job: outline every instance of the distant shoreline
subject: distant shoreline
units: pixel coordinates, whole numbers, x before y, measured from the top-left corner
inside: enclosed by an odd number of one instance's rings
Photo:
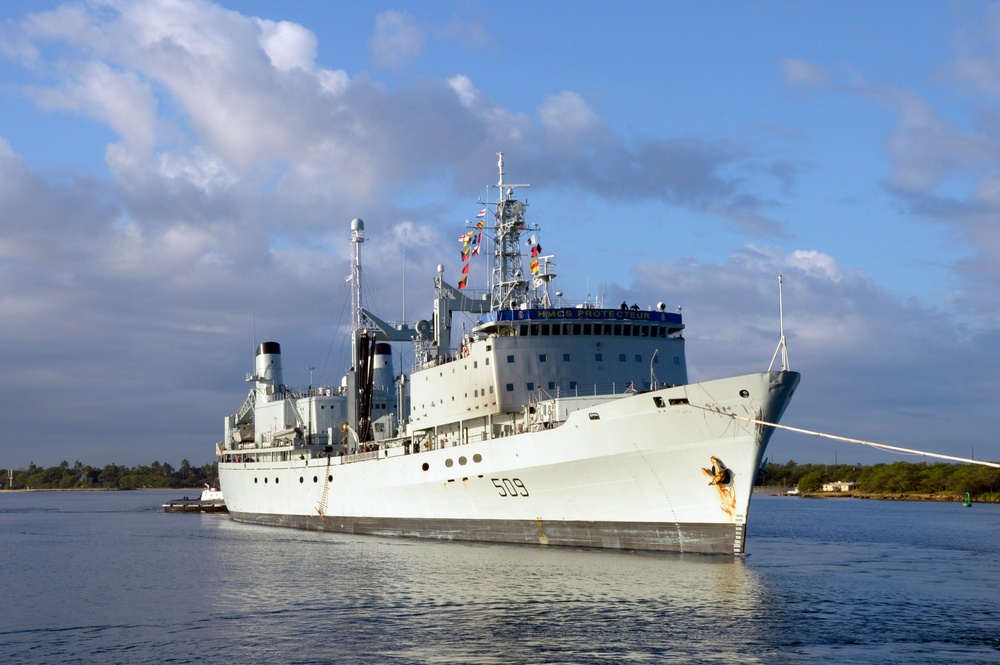
[[[755,487],[754,494],[768,494],[774,496],[793,496],[801,498],[826,499],[851,498],[869,500],[896,501],[960,502],[964,502],[964,495],[946,494],[905,493],[868,493],[855,491],[837,492],[802,492],[796,495],[787,494],[789,488],[773,487]],[[973,503],[1000,503],[1000,501],[992,501],[984,499],[973,499]]]
[[[7,493],[31,493],[54,492],[116,492],[147,491],[165,491],[188,492],[200,492],[204,489],[204,485],[199,487],[182,487],[174,488],[166,487],[160,488],[154,487],[132,488],[105,488],[101,487],[81,488],[20,488],[10,489],[4,488],[0,489],[0,494]]]

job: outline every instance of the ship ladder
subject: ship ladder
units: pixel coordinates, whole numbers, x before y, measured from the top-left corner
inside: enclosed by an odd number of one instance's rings
[[[325,515],[327,508],[330,480],[330,458],[328,455],[327,460],[327,466],[321,496],[317,510],[321,520],[325,520]]]

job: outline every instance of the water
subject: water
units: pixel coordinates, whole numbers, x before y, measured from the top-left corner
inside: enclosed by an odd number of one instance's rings
[[[235,524],[224,515],[165,514],[160,505],[178,492],[0,493],[0,661],[7,663],[503,663],[814,663],[1000,663],[1000,506],[755,497],[752,507],[746,559],[432,542],[303,532]]]

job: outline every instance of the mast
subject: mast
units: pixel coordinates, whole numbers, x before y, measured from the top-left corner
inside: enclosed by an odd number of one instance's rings
[[[349,427],[353,429],[360,444],[371,439],[371,411],[373,356],[375,349],[375,334],[370,335],[366,325],[362,302],[362,269],[360,255],[360,246],[365,241],[363,220],[356,218],[351,223],[351,241],[353,246],[352,283],[352,329],[351,333],[352,349],[351,367],[347,374],[348,414]]]
[[[351,223],[351,241],[353,246],[352,283],[352,330],[357,331],[361,329],[363,324],[362,301],[361,285],[362,269],[360,257],[360,246],[365,241],[364,232],[364,221],[356,217]]]
[[[496,186],[501,192],[495,207],[496,233],[494,248],[494,263],[491,276],[491,307],[493,311],[518,308],[527,302],[527,283],[524,279],[520,243],[520,233],[525,227],[524,216],[525,204],[513,198],[513,189],[530,186],[526,184],[508,184],[504,182],[504,151],[498,151],[499,182]]]

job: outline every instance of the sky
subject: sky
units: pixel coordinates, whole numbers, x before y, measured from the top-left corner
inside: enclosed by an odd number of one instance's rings
[[[364,218],[365,305],[387,321],[430,318],[433,276],[440,263],[449,282],[458,282],[462,233],[497,179],[497,151],[505,151],[506,181],[527,184],[528,219],[555,263],[564,300],[683,307],[690,381],[767,370],[779,340],[778,275],[782,275],[784,326],[791,364],[803,379],[782,422],[796,427],[948,455],[1000,461],[995,419],[1000,365],[1000,4],[984,2],[623,2],[614,9],[566,1],[294,2],[177,0],[30,1],[0,4],[0,366],[0,468],[73,464],[209,463],[226,417],[243,403],[256,342],[281,342],[286,384],[338,385],[347,361],[351,219]],[[779,431],[768,448],[771,461],[866,464],[932,460]],[[486,265],[472,264],[470,288],[485,287]]]

